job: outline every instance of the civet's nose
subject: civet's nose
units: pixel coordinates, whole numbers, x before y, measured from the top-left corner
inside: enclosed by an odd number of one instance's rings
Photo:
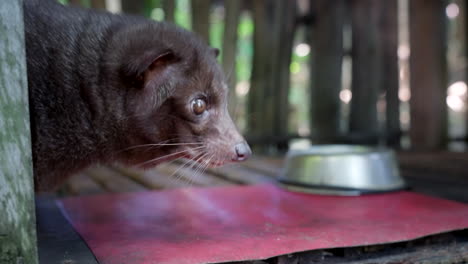
[[[244,142],[236,144],[235,147],[236,156],[234,159],[234,161],[243,161],[247,159],[251,156],[252,153],[250,148],[248,144],[244,141]]]

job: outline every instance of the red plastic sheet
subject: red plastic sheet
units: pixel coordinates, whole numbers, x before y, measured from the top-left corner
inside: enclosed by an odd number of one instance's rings
[[[408,240],[443,232],[468,228],[468,205],[407,192],[402,192],[352,197],[322,196],[290,192],[270,185],[213,188],[196,188],[157,192],[113,194],[63,199],[59,204],[73,225],[89,245],[101,264],[119,264],[123,263],[142,264],[167,263],[178,264],[211,263],[269,258],[274,256],[307,250],[387,243]]]

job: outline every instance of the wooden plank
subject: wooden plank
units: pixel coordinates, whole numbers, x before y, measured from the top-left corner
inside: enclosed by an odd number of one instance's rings
[[[141,191],[148,190],[140,184],[135,182],[111,169],[107,167],[102,166],[98,166],[89,169],[85,172],[89,175],[97,182],[106,190],[110,192],[124,192]]]
[[[104,192],[103,188],[88,175],[89,174],[84,173],[80,173],[71,177],[67,182],[65,187],[67,192],[73,195],[87,195],[100,193]]]
[[[263,0],[252,1],[254,26],[253,43],[254,52],[253,57],[251,80],[251,87],[248,94],[247,111],[247,118],[248,136],[260,138],[270,134],[274,131],[273,124],[275,119],[274,114],[274,97],[275,97],[272,80],[272,75],[277,73],[273,72],[273,57],[277,55],[277,49],[273,50],[272,44],[274,39],[272,34],[274,31],[273,22],[274,18],[273,11],[275,6],[278,2]],[[270,150],[267,144],[250,145],[258,153],[266,153]]]
[[[414,152],[406,153],[402,152],[398,154],[398,158],[400,167],[405,170],[418,172],[426,172],[430,175],[438,174],[436,177],[442,180],[448,180],[453,179],[461,182],[468,180],[468,168],[465,166],[468,162],[468,153],[462,153],[438,152],[433,153],[429,152],[418,153]],[[439,176],[444,174],[444,177]]]
[[[341,0],[330,1],[326,0],[320,0],[316,1],[311,1],[312,5],[312,11],[315,16],[314,24],[311,28],[311,44],[312,50],[310,59],[311,67],[310,108],[310,126],[311,136],[319,143],[328,143],[335,142],[340,133],[341,107],[341,102],[339,96],[342,86],[342,68],[343,46],[343,27],[345,19],[345,1]]]
[[[430,150],[441,149],[446,145],[447,131],[447,108],[446,101],[447,79],[446,36],[446,19],[445,9],[447,1],[443,0],[437,1],[415,0],[409,1],[410,13],[410,41],[411,45],[410,68],[410,87],[411,91],[410,114],[411,120],[410,127],[411,148],[421,150]]]
[[[380,42],[379,33],[379,12],[382,1],[366,0],[356,0],[351,2],[352,42],[352,95],[350,115],[350,124],[349,129],[351,134],[356,135],[355,141],[362,140],[369,144],[372,140],[375,144],[379,130],[377,111],[377,101],[379,93],[381,89],[381,81],[382,75]]]
[[[162,7],[164,11],[164,20],[168,22],[175,23],[175,1],[173,0],[162,0]]]
[[[252,158],[248,160],[241,163],[240,166],[245,167],[249,169],[265,175],[271,177],[275,177],[281,174],[282,170],[282,166],[280,164],[274,163],[272,165],[272,161],[267,160],[258,158]]]
[[[83,5],[81,0],[69,0],[69,4],[72,5],[77,6],[81,6]]]
[[[31,134],[30,129],[27,79],[22,1],[18,0],[0,1],[0,144],[0,264],[22,263],[33,264],[38,263],[37,256],[34,203],[34,194],[31,145]]]
[[[273,104],[272,108],[273,112],[272,125],[274,134],[281,137],[288,135],[290,107],[289,108],[290,77],[290,68],[292,57],[292,52],[296,29],[296,17],[297,5],[296,1],[277,1],[274,7],[274,12],[273,25],[274,27],[272,47],[272,70],[271,74],[272,80],[269,90],[273,90]],[[289,141],[285,140],[276,144],[276,148],[281,151],[288,151]]]
[[[119,166],[118,165],[111,167],[115,170],[122,174],[127,176],[145,187],[149,189],[168,189],[186,187],[190,184],[183,179],[177,179],[174,177],[170,177],[166,174],[157,169],[147,170],[141,170],[134,168]]]
[[[198,166],[185,165],[185,167],[183,163],[176,164],[178,163],[170,163],[166,164],[161,164],[157,169],[169,176],[166,177],[173,177],[182,179],[188,183],[188,185],[203,186],[217,186],[230,185],[234,183],[224,179],[217,177],[209,172],[209,169],[203,172],[194,169]]]
[[[197,33],[198,33],[201,38],[208,44],[210,43],[210,33],[209,35],[211,1],[209,0],[191,0],[192,20],[192,30]]]
[[[271,183],[275,181],[273,177],[254,171],[255,170],[250,170],[239,165],[227,165],[220,168],[212,168],[208,169],[208,171],[222,178],[233,182],[239,184],[252,184],[267,183]]]
[[[288,111],[288,99],[287,94],[289,90],[289,70],[288,68],[292,46],[292,37],[294,33],[295,24],[294,20],[296,10],[295,1],[276,1],[258,0],[252,2],[252,6],[254,25],[253,45],[254,49],[251,79],[251,87],[248,94],[247,111],[248,138],[265,138],[272,134],[272,130],[281,135],[287,133]],[[286,140],[282,140],[276,145],[272,142],[267,142],[263,144],[252,144],[253,149],[258,153],[269,153],[278,149],[285,149],[288,144]]]
[[[227,79],[229,90],[228,106],[233,120],[237,120],[238,106],[236,92],[235,90],[237,82],[236,60],[238,35],[238,26],[241,13],[242,1],[234,1],[224,1],[225,11],[225,25],[223,35],[222,64]]]
[[[104,0],[91,0],[91,7],[93,8],[100,9],[104,9],[105,11],[106,7],[106,1]]]
[[[380,44],[381,45],[380,49],[382,52],[382,72],[381,87],[386,93],[385,101],[386,100],[385,136],[387,144],[391,146],[398,147],[400,146],[400,138],[401,134],[400,121],[399,80],[398,57],[397,51],[398,49],[398,1],[382,1],[380,12],[381,19],[379,35],[381,39]]]
[[[434,196],[442,198],[461,202],[468,203],[468,195],[467,193],[468,185],[462,185],[455,183],[450,183],[444,180],[440,181],[436,181],[426,178],[427,173],[416,174],[413,172],[408,172],[403,169],[402,174],[411,190],[416,192],[425,194],[430,196]],[[448,177],[439,174],[438,176],[441,178],[446,178]]]
[[[145,11],[145,4],[144,0],[121,0],[122,11],[125,13],[137,15],[143,15]]]

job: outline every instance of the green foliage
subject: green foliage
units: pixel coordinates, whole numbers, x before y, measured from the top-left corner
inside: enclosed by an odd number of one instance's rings
[[[249,81],[250,79],[252,67],[253,45],[252,41],[253,37],[254,26],[252,16],[247,12],[243,12],[241,15],[239,24],[238,29],[238,47],[236,68],[237,72],[237,76],[239,81]]]
[[[176,24],[180,25],[180,26],[189,30],[191,29],[191,18],[190,1],[188,0],[174,0],[176,1],[175,20]]]
[[[150,14],[149,17],[154,20],[159,21],[163,21],[165,17],[164,10],[162,8],[158,7],[153,9],[152,9]]]
[[[144,5],[144,14],[142,14],[146,17],[149,17],[155,20],[161,21],[164,17],[164,13],[162,9],[162,1],[160,0],[145,0]]]
[[[80,0],[82,5],[83,6],[88,8],[91,7],[91,0]]]
[[[222,55],[222,44],[224,28],[224,19],[223,12],[222,8],[218,7],[217,7],[213,9],[212,10],[210,18],[210,45],[214,47],[219,48]]]

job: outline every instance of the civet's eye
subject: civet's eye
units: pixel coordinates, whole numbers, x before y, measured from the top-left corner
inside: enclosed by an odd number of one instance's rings
[[[195,115],[199,115],[203,114],[206,110],[207,108],[207,104],[205,100],[200,98],[193,100],[191,104],[192,110]]]

